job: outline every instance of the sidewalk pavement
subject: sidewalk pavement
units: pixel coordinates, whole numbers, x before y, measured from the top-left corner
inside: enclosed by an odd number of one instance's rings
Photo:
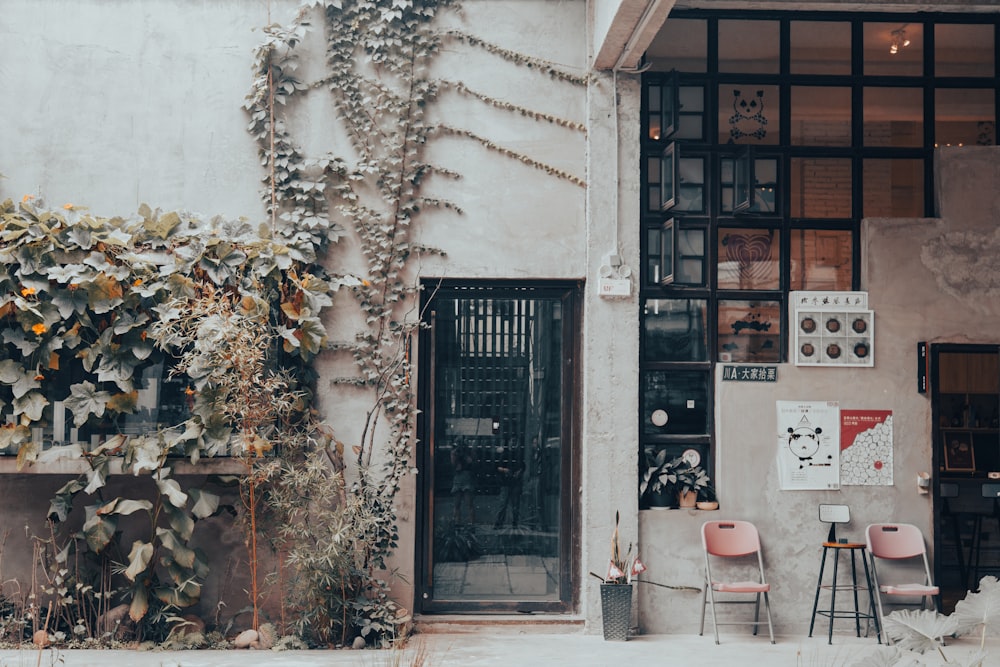
[[[695,667],[766,665],[770,667],[847,667],[896,664],[937,666],[946,664],[940,653],[917,654],[904,651],[905,660],[879,660],[876,655],[889,656],[896,649],[879,645],[875,639],[834,634],[832,646],[825,637],[779,636],[774,646],[765,637],[739,633],[724,634],[718,647],[711,635],[650,635],[634,637],[625,642],[604,641],[600,635],[576,633],[548,634],[487,634],[481,631],[475,633],[414,635],[403,650],[264,651],[242,650],[139,651],[71,650],[0,650],[0,667],[316,667],[340,666],[363,667],[630,667],[677,664]],[[979,650],[978,637],[949,639],[942,652],[953,663],[969,666],[968,658]],[[982,667],[1000,667],[1000,637],[987,638],[987,656]]]

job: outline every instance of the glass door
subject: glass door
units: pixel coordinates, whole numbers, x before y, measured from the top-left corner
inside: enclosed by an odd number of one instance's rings
[[[551,611],[566,609],[570,598],[568,479],[571,473],[569,399],[572,394],[570,353],[574,297],[568,288],[438,288],[423,308],[428,328],[421,336],[421,432],[422,532],[418,560],[419,602],[422,612]]]

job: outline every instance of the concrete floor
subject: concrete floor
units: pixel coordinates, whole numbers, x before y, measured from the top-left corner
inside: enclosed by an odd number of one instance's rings
[[[854,667],[860,665],[945,665],[940,653],[908,654],[909,661],[876,661],[877,651],[890,656],[893,649],[879,646],[873,638],[856,638],[850,635],[834,636],[831,646],[824,637],[809,638],[798,636],[778,637],[774,646],[765,638],[742,633],[725,633],[719,646],[710,635],[655,635],[634,637],[625,642],[604,641],[599,635],[572,633],[555,634],[519,633],[488,634],[479,631],[461,634],[419,634],[411,639],[407,649],[379,651],[188,651],[158,652],[69,650],[21,651],[0,651],[0,667],[306,667],[317,666],[388,667],[533,667],[537,666],[608,667],[682,664],[701,667],[755,665],[806,667]],[[943,650],[950,661],[969,666],[968,657],[979,649],[978,638],[952,639]],[[1000,667],[1000,636],[987,640],[987,656],[983,667]]]

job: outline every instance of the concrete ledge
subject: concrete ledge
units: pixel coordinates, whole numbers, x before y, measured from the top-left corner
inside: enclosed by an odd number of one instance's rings
[[[51,461],[30,463],[18,471],[16,456],[0,456],[0,474],[23,475],[43,474],[48,475],[79,475],[90,469],[86,461],[78,459],[63,459]],[[171,459],[171,465],[176,475],[238,474],[246,471],[246,466],[239,457],[218,457],[214,458],[203,458],[196,464],[191,464],[188,459]],[[111,462],[110,471],[111,475],[132,475],[131,471],[123,470],[122,462],[119,457]]]
[[[510,634],[582,634],[585,629],[585,619],[579,616],[550,614],[476,615],[466,615],[415,615],[414,620],[414,631],[419,634],[478,634],[487,635]]]

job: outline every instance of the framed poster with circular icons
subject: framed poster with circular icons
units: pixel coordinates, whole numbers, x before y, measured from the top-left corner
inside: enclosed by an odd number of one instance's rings
[[[790,358],[798,366],[857,366],[870,367],[874,365],[874,313],[867,308],[867,294],[862,292],[792,292],[790,296],[790,314],[793,332]]]

